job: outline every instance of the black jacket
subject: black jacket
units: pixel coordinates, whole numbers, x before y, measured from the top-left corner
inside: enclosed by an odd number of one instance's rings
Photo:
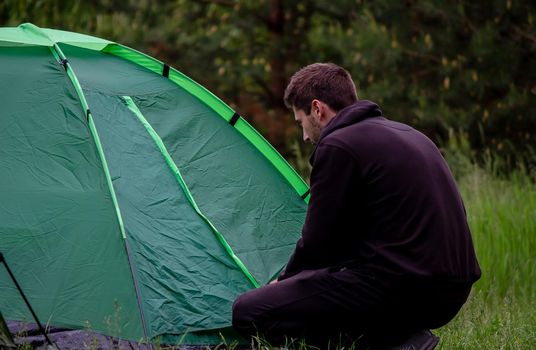
[[[388,274],[437,279],[456,282],[475,282],[480,276],[480,269],[477,262],[462,200],[450,170],[436,146],[423,134],[406,125],[386,119],[376,104],[369,101],[360,101],[339,112],[323,130],[311,159],[312,168],[310,201],[302,234],[284,272],[279,276],[280,281],[304,270],[335,266],[352,266]]]

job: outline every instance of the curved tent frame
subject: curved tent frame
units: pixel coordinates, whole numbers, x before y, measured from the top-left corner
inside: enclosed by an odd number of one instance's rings
[[[146,339],[150,339],[144,315],[134,270],[131,261],[131,253],[126,236],[122,217],[105,156],[90,109],[77,77],[68,60],[58,44],[66,44],[113,55],[131,62],[159,75],[163,76],[201,101],[232,126],[256,148],[278,171],[304,201],[308,203],[310,195],[308,186],[288,163],[248,122],[212,93],[194,81],[177,70],[160,61],[126,46],[110,41],[86,35],[57,30],[40,28],[28,22],[15,28],[1,28],[0,33],[0,47],[35,46],[47,46],[57,61],[62,64],[68,76],[74,87],[81,105],[86,114],[88,127],[101,161],[115,211],[118,225],[124,242],[135,292],[144,335]],[[235,254],[225,239],[199,209],[188,189],[177,167],[167,152],[160,139],[154,136],[155,132],[150,127],[146,130],[151,134],[195,211],[208,224],[227,253],[243,273],[252,286],[259,288],[259,284],[240,259]],[[145,119],[129,96],[122,96],[127,105],[147,128]]]
[[[40,28],[30,23],[26,23],[14,28],[3,28],[0,32],[0,46],[29,46],[36,45],[54,48],[61,43],[107,53],[128,60],[153,72],[168,77],[170,81],[189,92],[212,109],[222,118],[228,122],[266,157],[304,200],[307,204],[309,200],[309,187],[298,174],[264,137],[230,107],[204,87],[174,68],[154,58],[129,47],[107,40],[87,35],[52,29]]]

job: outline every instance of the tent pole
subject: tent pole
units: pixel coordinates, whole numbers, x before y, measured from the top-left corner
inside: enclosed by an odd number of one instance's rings
[[[91,135],[94,141],[98,155],[99,155],[114,207],[120,231],[124,241],[127,255],[127,259],[132,277],[136,297],[142,325],[142,330],[151,350],[154,348],[150,341],[148,329],[145,320],[138,289],[130,259],[130,255],[126,241],[126,235],[123,221],[107,163],[90,109],[79,81],[67,58],[57,43],[54,43],[50,50],[54,56],[64,68],[78,96],[80,102],[86,113],[87,123]]]
[[[10,277],[14,283],[19,292],[37,324],[40,331],[44,336],[47,342],[50,346],[54,346],[57,348],[52,342],[48,336],[44,328],[43,327],[25,295],[16,279],[8,265],[2,253],[0,251],[0,260],[4,265]]]

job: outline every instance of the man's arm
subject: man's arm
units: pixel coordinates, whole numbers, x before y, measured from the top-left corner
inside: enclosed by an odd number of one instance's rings
[[[350,233],[344,231],[344,225],[348,220],[350,215],[354,215],[358,213],[349,213],[350,203],[354,201],[357,188],[360,180],[356,160],[342,147],[326,144],[319,144],[316,150],[311,177],[311,195],[304,226],[302,232],[302,236],[298,241],[285,270],[277,279],[282,280],[292,276],[304,270],[330,266],[335,262],[342,250],[347,249],[344,245]]]

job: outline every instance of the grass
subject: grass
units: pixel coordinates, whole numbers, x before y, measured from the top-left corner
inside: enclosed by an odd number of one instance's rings
[[[468,301],[454,320],[444,327],[434,331],[441,339],[438,348],[446,350],[455,349],[532,349],[536,347],[536,174],[524,168],[515,170],[506,175],[501,175],[497,169],[503,168],[491,157],[484,161],[484,166],[478,166],[458,148],[447,150],[447,159],[455,175],[464,200],[478,258],[482,271],[482,277],[475,285]],[[252,349],[275,349],[263,339],[257,338],[252,341]],[[298,341],[287,345],[289,349],[303,350],[312,348],[302,342]],[[302,170],[308,168],[304,161]],[[235,349],[233,345],[222,348]],[[348,350],[353,350],[348,348],[338,348]]]
[[[518,168],[505,174],[505,162],[486,153],[478,166],[473,158],[467,141],[463,137],[449,140],[444,150],[448,162],[455,176],[467,210],[468,219],[477,255],[482,271],[482,277],[474,286],[471,296],[455,319],[440,329],[434,331],[441,339],[437,349],[449,350],[454,349],[536,349],[536,169]],[[297,159],[293,162],[304,178],[308,178],[308,165],[301,149],[296,146]],[[262,349],[275,349],[261,339],[256,339],[253,348]],[[300,342],[289,345],[289,349],[308,349],[306,345]],[[345,347],[338,350],[351,350]]]
[[[526,169],[518,169],[506,176],[497,174],[492,162],[488,161],[483,169],[471,164],[468,172],[466,166],[458,183],[464,199],[475,246],[483,274],[481,279],[476,283],[469,301],[455,319],[437,332],[443,338],[438,349],[536,349],[536,188],[533,175]]]
[[[468,218],[478,259],[482,270],[482,277],[474,286],[471,296],[455,319],[440,329],[433,331],[442,338],[437,349],[536,349],[536,169],[523,167],[505,172],[507,168],[505,161],[494,157],[489,153],[484,153],[477,165],[466,138],[452,135],[443,150],[449,164],[455,176],[467,210]],[[300,164],[298,158],[298,169],[306,169],[305,164]],[[528,164],[535,165],[536,155]]]
[[[465,203],[475,246],[482,271],[482,277],[475,285],[469,300],[454,320],[444,327],[435,331],[441,338],[438,349],[536,349],[536,172],[523,168],[512,171],[507,175],[499,174],[500,160],[495,160],[489,157],[481,167],[465,155],[464,147],[457,146],[446,150],[447,159],[453,170]],[[262,339],[253,339],[252,347],[258,349],[274,349]],[[289,349],[309,349],[302,341],[288,345]],[[235,349],[237,344],[226,344],[224,340],[216,349]],[[158,344],[154,349],[165,349]],[[308,166],[303,162],[302,166],[305,170]],[[95,344],[88,344],[90,349]]]

